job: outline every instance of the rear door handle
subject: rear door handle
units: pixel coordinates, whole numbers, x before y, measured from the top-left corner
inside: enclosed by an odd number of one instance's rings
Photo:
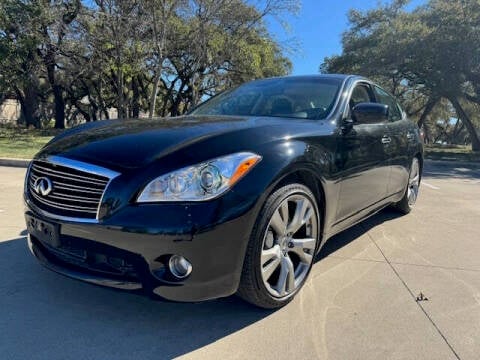
[[[385,135],[384,135],[381,140],[382,143],[385,144],[389,144],[391,142],[391,138],[389,136]]]

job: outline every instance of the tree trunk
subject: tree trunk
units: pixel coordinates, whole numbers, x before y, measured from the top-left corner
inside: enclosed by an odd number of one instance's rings
[[[460,126],[454,134],[453,136],[453,140],[455,143],[456,144],[463,144],[464,142],[462,138],[460,141],[459,137],[463,130],[464,130],[465,126],[464,122],[463,124],[462,122]]]
[[[430,128],[429,127],[427,123],[426,122],[423,124],[424,136],[424,143],[426,144],[430,144],[431,142]]]
[[[479,135],[470,119],[464,110],[457,98],[449,98],[449,100],[452,104],[457,112],[458,116],[467,129],[471,140],[472,147],[472,151],[480,151],[480,139]]]
[[[124,80],[123,71],[120,69],[118,73],[117,80],[117,112],[118,118],[123,119],[126,117],[126,111],[124,101],[124,97],[123,90]]]
[[[134,76],[131,83],[132,85],[132,90],[133,94],[132,101],[132,105],[131,109],[133,118],[139,118],[140,112],[140,100],[139,85],[136,76]]]
[[[190,86],[191,92],[191,107],[195,107],[200,101],[199,85],[197,85],[201,82],[200,78],[200,74],[202,74],[204,70],[205,69],[199,69],[200,71],[192,75]]]
[[[25,120],[26,127],[33,126],[36,128],[41,128],[40,115],[40,110],[36,90],[33,86],[27,86],[23,94],[19,89],[15,89],[19,102],[20,102],[22,114]]]
[[[152,92],[151,93],[150,101],[149,114],[149,118],[151,118],[155,115],[156,101],[161,77],[161,73],[162,72],[158,71],[155,75]]]
[[[163,117],[165,117],[167,114],[168,107],[169,103],[172,103],[173,105],[174,99],[173,92],[177,79],[173,80],[175,81],[172,81],[169,87],[165,96],[164,97],[161,115]]]
[[[170,110],[170,116],[174,117],[180,115],[180,105],[184,98],[183,96],[184,94],[184,89],[186,85],[186,81],[182,80],[182,82],[175,97],[172,100],[172,102]]]
[[[449,143],[452,144],[454,143],[455,134],[456,134],[460,121],[457,117],[453,130],[450,133],[449,139]]]
[[[417,124],[418,124],[418,127],[421,128],[425,121],[427,117],[433,109],[436,104],[437,104],[438,100],[437,98],[431,97],[428,100],[424,110]]]
[[[55,128],[60,129],[65,129],[65,103],[63,98],[62,89],[60,85],[56,83],[55,68],[56,61],[55,60],[55,54],[53,48],[49,47],[46,55],[43,60],[47,70],[47,75],[48,81],[53,91],[54,96],[55,112]]]
[[[94,102],[90,96],[88,97],[91,108],[91,112],[90,110],[91,116],[91,120],[93,121],[97,121],[98,106],[95,101]]]
[[[91,117],[88,111],[86,111],[82,109],[82,105],[77,101],[76,103],[75,101],[75,106],[80,114],[83,116],[86,122],[90,122],[91,121]]]
[[[52,86],[54,87],[53,88],[55,107],[55,128],[58,129],[64,129],[65,127],[65,103],[64,101],[61,87],[56,84]]]

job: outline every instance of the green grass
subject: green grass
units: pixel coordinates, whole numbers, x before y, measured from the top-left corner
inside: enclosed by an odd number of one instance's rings
[[[53,136],[62,131],[51,129],[38,130],[36,129],[28,129],[10,125],[0,126],[0,158],[14,158],[29,159],[33,157]]]
[[[425,145],[425,158],[435,160],[463,161],[474,162],[480,162],[480,152],[472,152],[471,148],[470,146],[438,145]]]

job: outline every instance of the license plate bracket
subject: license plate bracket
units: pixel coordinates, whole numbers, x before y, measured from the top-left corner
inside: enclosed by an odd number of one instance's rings
[[[26,216],[27,231],[33,236],[45,244],[56,248],[60,246],[60,233],[59,229],[61,227],[57,224],[53,224],[39,219],[33,216],[27,215]]]

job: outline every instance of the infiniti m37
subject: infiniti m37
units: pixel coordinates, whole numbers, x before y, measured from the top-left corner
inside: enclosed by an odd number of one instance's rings
[[[130,290],[140,290],[174,301],[198,301],[237,294],[248,302],[264,308],[278,308],[291,301],[307,280],[316,255],[329,238],[388,206],[406,214],[414,207],[419,189],[423,160],[423,149],[418,127],[410,121],[395,99],[381,87],[362,77],[345,75],[319,75],[265,79],[250,82],[211,98],[183,117],[146,120],[108,120],[88,123],[68,130],[56,137],[37,154],[29,166],[25,182],[26,217],[29,247],[42,264],[59,273],[95,284]]]

